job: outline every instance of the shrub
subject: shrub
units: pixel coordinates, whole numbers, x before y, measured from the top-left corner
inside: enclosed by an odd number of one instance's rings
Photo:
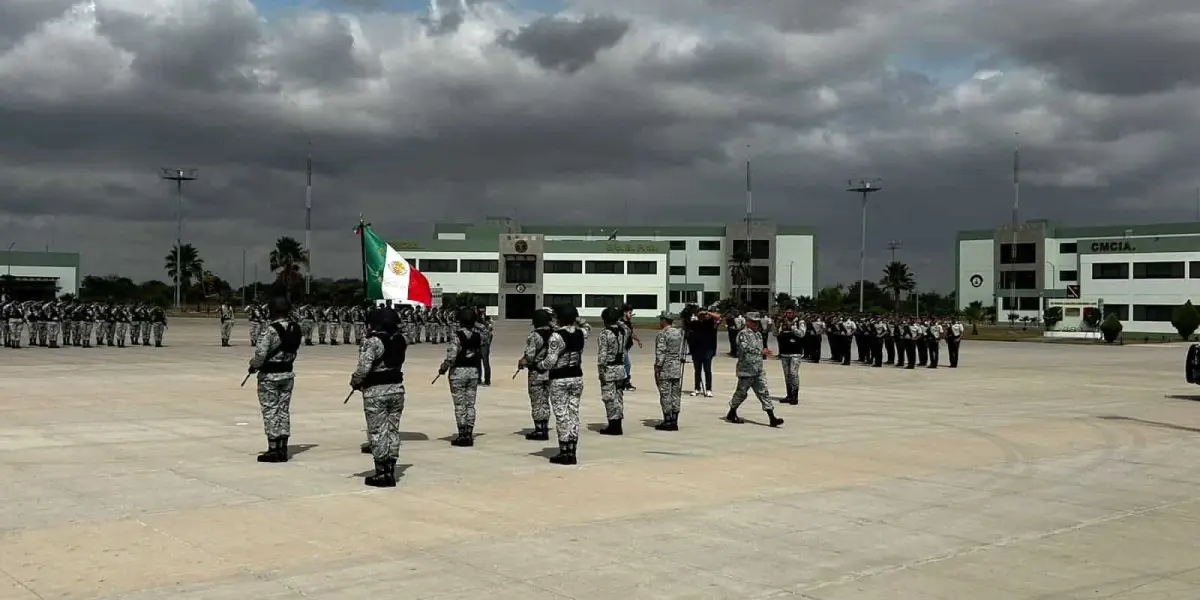
[[[1047,329],[1051,329],[1056,325],[1063,320],[1063,308],[1055,306],[1046,308],[1043,313],[1043,321]],[[1196,315],[1200,318],[1200,312]]]
[[[1100,325],[1100,330],[1106,343],[1110,343],[1114,342],[1123,330],[1123,326],[1120,322],[1115,313],[1110,313]]]
[[[1175,328],[1180,336],[1185,340],[1191,337],[1200,326],[1200,313],[1193,304],[1189,300],[1174,310],[1171,323]]]

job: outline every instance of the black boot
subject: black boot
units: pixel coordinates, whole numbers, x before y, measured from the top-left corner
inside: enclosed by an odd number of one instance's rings
[[[655,425],[655,429],[659,431],[670,431],[671,423],[671,413],[663,412],[663,417],[659,424]]]
[[[553,464],[564,465],[577,465],[576,446],[577,442],[560,442],[559,446],[560,450],[559,454],[552,457],[548,460]]]
[[[548,425],[548,421],[535,421],[533,431],[525,435],[525,439],[532,441],[549,441]]]
[[[728,412],[725,418],[728,422],[738,424],[742,424],[746,421],[738,416],[736,408],[731,408]]]
[[[286,454],[280,452],[280,440],[268,438],[268,450],[259,454],[256,461],[263,463],[272,463],[287,462]]]
[[[361,453],[366,454],[372,454],[372,448],[370,442],[364,442],[360,447]]]
[[[623,427],[622,423],[623,419],[608,420],[608,426],[605,428],[598,431],[601,435],[619,436],[623,435]]]
[[[777,427],[785,423],[782,418],[777,418],[772,409],[765,412],[769,418],[769,423],[770,427]]]
[[[451,441],[452,446],[461,447],[471,447],[474,445],[473,440],[473,428],[460,428],[458,435],[455,439]]]
[[[395,472],[395,460],[386,460],[384,461],[374,461],[375,471],[374,475],[366,477],[364,481],[365,485],[372,487],[383,488],[396,487]]]

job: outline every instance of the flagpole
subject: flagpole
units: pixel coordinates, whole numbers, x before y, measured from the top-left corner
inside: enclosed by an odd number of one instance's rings
[[[305,248],[307,263],[305,282],[305,294],[307,298],[311,293],[312,256],[311,235],[312,188],[312,158],[311,141],[310,139],[306,167],[306,173],[307,177],[306,186],[305,241]]]
[[[365,239],[365,223],[362,214],[360,214],[359,232],[360,238],[360,248],[362,264],[362,272],[364,301],[369,300],[369,292],[367,276],[366,248]]]

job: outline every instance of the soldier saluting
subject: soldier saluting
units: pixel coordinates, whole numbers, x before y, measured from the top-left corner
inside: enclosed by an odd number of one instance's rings
[[[364,479],[365,485],[373,487],[392,487],[396,485],[395,472],[400,441],[399,422],[404,408],[405,392],[402,367],[405,360],[407,344],[399,329],[399,318],[392,310],[373,310],[368,317],[369,336],[361,343],[357,370],[352,374],[350,384],[353,390],[361,390],[369,440],[368,446],[373,455],[375,474]]]
[[[294,383],[293,367],[302,339],[299,326],[290,320],[291,304],[284,298],[276,298],[271,305],[273,321],[262,330],[255,347],[255,353],[250,362],[249,373],[257,373],[257,393],[263,416],[264,429],[268,442],[268,450],[258,456],[258,462],[277,463],[288,461],[288,444],[290,436],[290,407]]]

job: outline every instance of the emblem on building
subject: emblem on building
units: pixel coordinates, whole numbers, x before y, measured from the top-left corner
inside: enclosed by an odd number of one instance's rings
[[[523,253],[527,252],[528,248],[528,243],[524,240],[519,240],[515,243],[514,248],[517,253]]]
[[[969,280],[972,287],[977,288],[982,287],[984,280],[982,276],[978,274],[973,274]]]

